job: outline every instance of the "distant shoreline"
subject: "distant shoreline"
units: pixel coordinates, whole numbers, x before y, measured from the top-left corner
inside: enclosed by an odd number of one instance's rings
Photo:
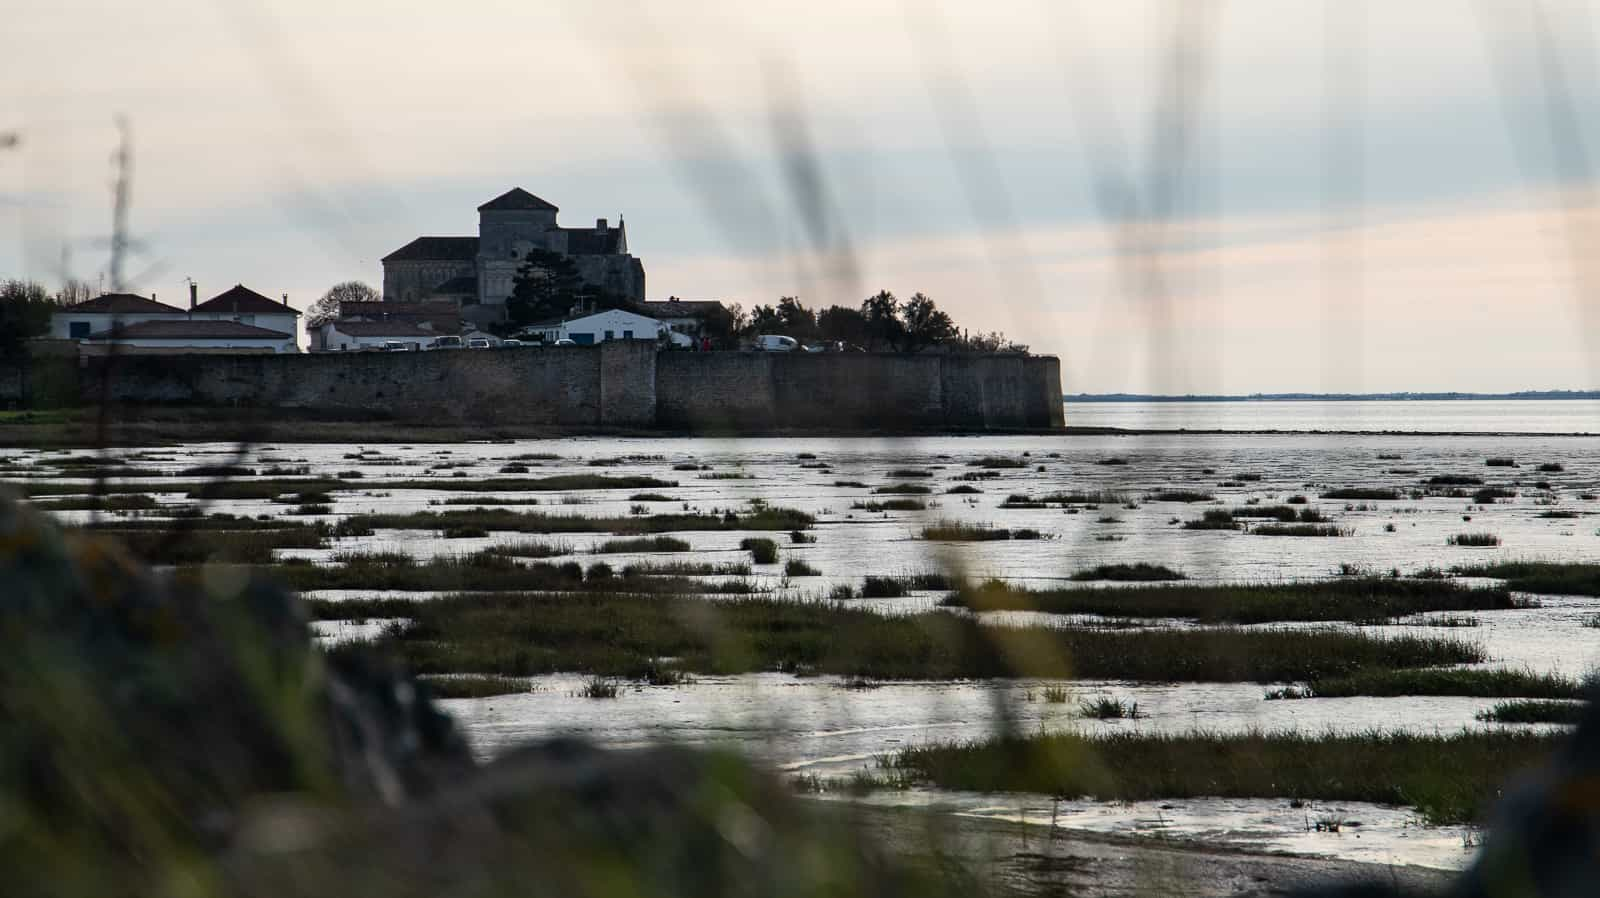
[[[1342,393],[1265,393],[1234,395],[1215,395],[1197,394],[1175,395],[1121,393],[1099,394],[1064,394],[1063,401],[1069,403],[1126,403],[1130,402],[1153,403],[1287,402],[1300,401],[1339,402],[1372,401],[1499,401],[1600,400],[1600,390],[1582,391],[1523,391],[1503,393],[1439,392]]]

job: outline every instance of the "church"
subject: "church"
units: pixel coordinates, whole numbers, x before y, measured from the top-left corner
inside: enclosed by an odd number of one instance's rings
[[[522,189],[516,187],[478,207],[479,224],[477,237],[421,236],[383,258],[383,301],[397,302],[449,301],[462,307],[462,317],[483,325],[505,319],[505,303],[523,256],[533,248],[559,253],[571,259],[587,284],[641,303],[646,293],[643,263],[629,253],[624,223],[620,219],[613,228],[606,219],[598,219],[593,227],[562,227],[557,224],[558,207]]]

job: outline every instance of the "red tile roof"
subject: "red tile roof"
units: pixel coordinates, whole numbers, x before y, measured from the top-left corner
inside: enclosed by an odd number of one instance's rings
[[[236,286],[196,306],[194,311],[216,314],[287,314],[300,315],[299,311],[240,285]]]
[[[187,311],[151,299],[133,294],[121,293],[107,293],[95,298],[65,307],[62,311],[66,313],[115,314],[162,314],[187,315]]]
[[[226,320],[185,320],[156,320],[133,323],[90,335],[89,340],[169,339],[252,339],[284,341],[293,339],[293,335],[282,332]]]

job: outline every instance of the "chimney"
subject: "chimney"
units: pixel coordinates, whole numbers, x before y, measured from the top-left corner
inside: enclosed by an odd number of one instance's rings
[[[289,302],[287,293],[282,295],[283,306],[289,307]]]
[[[197,284],[191,281],[189,285],[190,301],[189,307],[191,312],[194,310],[197,304]]]
[[[608,220],[605,218],[598,218],[596,224],[596,231],[603,234],[608,231]]]

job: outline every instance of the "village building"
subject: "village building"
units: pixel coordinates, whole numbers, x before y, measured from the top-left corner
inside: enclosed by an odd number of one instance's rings
[[[203,303],[197,302],[197,289],[191,284],[189,309],[183,309],[134,294],[114,292],[66,307],[52,315],[51,337],[78,341],[82,351],[96,353],[115,351],[150,353],[219,352],[298,352],[298,312],[284,301],[279,303],[239,284]]]
[[[291,334],[230,320],[183,320],[147,320],[129,324],[117,324],[91,335],[80,342],[80,348],[87,354],[125,353],[130,354],[245,353],[298,353],[299,348],[295,337]]]
[[[590,345],[615,340],[658,340],[663,333],[672,333],[666,324],[656,319],[621,309],[611,309],[564,319],[555,319],[530,325],[522,329],[520,333],[549,344],[565,339],[579,345]],[[672,338],[679,345],[689,345],[690,337],[680,335]]]
[[[557,224],[558,207],[517,187],[478,207],[478,236],[421,236],[383,258],[383,299],[387,302],[412,303],[427,301],[449,302],[460,307],[462,316],[481,326],[505,320],[505,303],[525,254],[534,249],[557,253],[571,260],[585,284],[626,300],[642,302],[645,294],[645,276],[642,262],[629,253],[625,225],[620,219],[614,227],[605,219],[598,219],[594,227],[564,227]]]
[[[700,337],[704,332],[707,321],[725,309],[720,302],[712,300],[682,300],[675,296],[663,301],[647,301],[639,305],[644,313],[663,323],[670,331],[692,338]]]

